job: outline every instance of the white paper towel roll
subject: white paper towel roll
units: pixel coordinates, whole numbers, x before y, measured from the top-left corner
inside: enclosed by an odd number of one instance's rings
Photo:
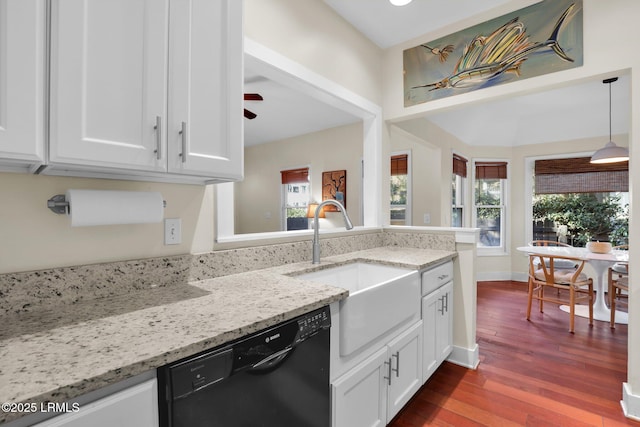
[[[89,226],[119,224],[157,223],[162,221],[164,212],[163,199],[161,194],[157,192],[118,191],[102,190],[87,190],[69,189],[66,193],[66,200],[69,204],[69,213],[71,220],[71,226]]]

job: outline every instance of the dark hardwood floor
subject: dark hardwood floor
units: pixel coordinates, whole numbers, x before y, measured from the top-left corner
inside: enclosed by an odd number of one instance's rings
[[[391,427],[442,426],[598,426],[609,427],[625,425],[640,426],[640,423],[625,418],[621,410],[622,384],[627,379],[627,325],[617,325],[616,330],[610,330],[608,322],[595,322],[591,329],[587,319],[576,317],[575,335],[568,333],[568,315],[553,304],[545,304],[545,314],[540,314],[535,305],[530,322],[525,319],[527,293],[525,282],[478,282],[477,341],[479,345],[480,363],[476,371],[445,362],[391,423]]]

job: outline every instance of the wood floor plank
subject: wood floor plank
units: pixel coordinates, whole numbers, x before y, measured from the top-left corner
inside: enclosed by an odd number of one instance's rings
[[[553,392],[563,397],[581,401],[586,406],[598,406],[611,408],[619,412],[620,408],[619,402],[613,400],[609,398],[605,398],[594,395],[589,388],[577,389],[553,382],[535,379],[511,370],[486,365],[483,370],[485,373],[492,372],[490,378],[495,381],[499,381],[509,386],[522,388],[536,393],[548,395]]]
[[[556,418],[562,415],[568,416],[572,419],[580,421],[588,425],[602,425],[602,416],[583,409],[571,406],[558,400],[551,399],[539,394],[530,393],[515,387],[510,387],[495,381],[488,381],[485,387],[486,390],[496,393],[502,394],[540,408],[547,412],[554,413]]]
[[[568,333],[568,314],[559,310],[557,305],[545,304],[545,312],[532,311],[531,322],[525,319],[527,293],[526,283],[507,281],[478,282],[477,337],[481,362],[475,371],[445,362],[389,425],[393,427],[444,426],[526,426],[535,427],[552,426],[575,427],[595,426],[608,427],[633,426],[640,427],[640,423],[624,417],[619,403],[622,396],[622,382],[626,381],[627,349],[627,325],[619,325],[612,331],[608,323],[595,321],[592,328],[584,318],[576,318],[575,334]]]
[[[420,399],[423,399],[430,403],[434,404],[475,424],[485,426],[489,425],[497,427],[516,427],[522,425],[502,417],[502,413],[494,412],[485,406],[481,407],[458,399],[450,395],[444,395],[429,389],[426,393],[421,394]]]

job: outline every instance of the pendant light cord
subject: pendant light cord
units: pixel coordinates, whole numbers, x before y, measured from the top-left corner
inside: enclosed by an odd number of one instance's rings
[[[605,83],[609,85],[609,126],[610,136],[609,141],[612,141],[612,100],[611,83],[618,81],[618,77],[614,77],[603,80],[603,83]]]
[[[611,90],[611,81],[609,81],[609,121],[610,139],[608,140],[612,141],[612,109]]]

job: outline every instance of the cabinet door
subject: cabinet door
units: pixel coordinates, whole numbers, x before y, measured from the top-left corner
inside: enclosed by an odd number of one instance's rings
[[[441,353],[437,350],[438,334],[438,325],[441,314],[439,309],[442,305],[442,301],[440,292],[436,290],[423,298],[422,303],[423,339],[423,383],[427,381],[430,376],[434,373],[438,366],[438,355]]]
[[[7,165],[15,165],[16,171],[25,165],[35,166],[42,163],[44,158],[44,105],[45,25],[45,0],[1,0],[0,5],[0,163]]]
[[[166,120],[168,32],[168,0],[52,0],[51,40],[50,161],[54,163],[107,167],[123,169],[162,171],[166,170],[166,154],[163,149]]]
[[[387,381],[389,370],[387,348],[386,346],[334,382],[332,386],[333,427],[384,427],[387,423]]]
[[[229,179],[241,179],[243,174],[243,124],[242,120],[243,90],[243,58],[242,2],[235,0],[172,0],[170,12],[170,55],[169,81],[168,166],[169,172]]]
[[[418,390],[422,384],[422,322],[420,321],[404,332],[388,344],[391,367],[391,378],[388,391],[388,402],[387,421],[390,421]]]
[[[158,427],[157,380],[153,379],[85,405],[81,405],[79,412],[61,415],[38,424],[34,427],[111,427],[115,426],[124,427]]]
[[[444,360],[448,357],[452,350],[453,294],[453,285],[451,281],[440,288],[423,298],[422,312],[424,328],[423,337],[423,382],[426,382]]]
[[[436,336],[437,341],[436,346],[438,352],[437,356],[438,366],[449,356],[452,350],[452,344],[453,338],[452,334],[453,306],[453,285],[451,281],[442,287],[439,291],[441,303],[437,325]]]

